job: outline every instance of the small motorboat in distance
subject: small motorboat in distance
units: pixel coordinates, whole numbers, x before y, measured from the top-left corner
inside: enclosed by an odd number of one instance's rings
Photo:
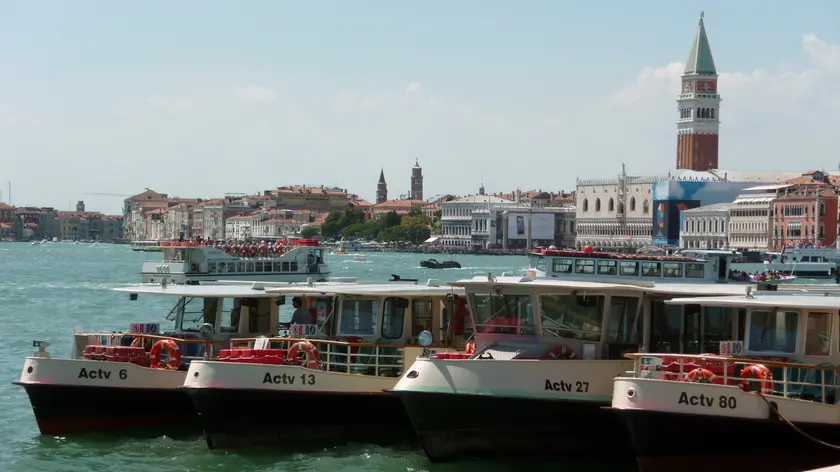
[[[435,259],[431,258],[420,262],[421,267],[435,269],[457,268],[461,268],[461,264],[456,261],[452,260],[440,262]]]

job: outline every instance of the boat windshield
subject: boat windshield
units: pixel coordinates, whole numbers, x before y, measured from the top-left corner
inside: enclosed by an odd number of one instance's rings
[[[546,271],[546,257],[541,255],[533,254],[529,256],[529,269],[534,269],[542,271]]]
[[[474,309],[476,320],[476,329],[477,333],[535,335],[532,298],[528,295],[500,294],[471,294],[470,299],[470,304]]]
[[[604,296],[550,295],[542,295],[540,299],[540,307],[542,334],[545,336],[566,338],[597,342],[601,341],[601,335],[603,319]]]
[[[340,317],[340,336],[351,336],[372,337],[377,336],[377,328],[379,313],[379,300],[376,298],[346,298],[342,301]]]
[[[203,298],[197,299],[191,298],[186,301],[181,323],[181,331],[188,332],[197,332],[203,323],[208,323],[215,325],[216,315],[220,299],[216,298]],[[193,300],[204,302],[197,304],[189,304]]]

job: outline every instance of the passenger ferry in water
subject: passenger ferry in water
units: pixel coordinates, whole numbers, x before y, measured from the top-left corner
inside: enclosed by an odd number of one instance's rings
[[[47,352],[48,342],[34,341],[36,352],[25,360],[20,379],[14,383],[23,387],[29,397],[40,432],[45,435],[61,436],[92,431],[144,431],[156,434],[176,435],[182,433],[201,434],[198,419],[189,397],[177,388],[183,385],[190,363],[198,359],[217,358],[222,348],[228,347],[230,338],[277,334],[284,305],[278,302],[278,293],[268,293],[265,288],[273,286],[291,290],[302,285],[230,282],[224,284],[180,285],[137,285],[111,289],[128,295],[131,301],[139,296],[168,296],[176,299],[166,318],[173,326],[163,333],[158,322],[132,323],[126,332],[76,332],[73,336],[73,348],[69,358],[54,358]],[[316,300],[314,296],[301,296],[301,306],[314,312]],[[343,283],[336,281],[324,284],[312,284],[317,287]]]
[[[427,284],[402,283],[346,285],[295,289],[301,294],[315,299],[316,312],[314,317],[296,315],[290,337],[232,339],[231,348],[221,351],[218,361],[192,361],[182,389],[193,399],[209,448],[233,448],[248,445],[278,445],[289,447],[311,439],[372,442],[386,444],[416,438],[409,419],[398,398],[386,394],[383,390],[394,386],[412,361],[430,347],[449,356],[461,356],[471,331],[465,324],[467,313],[464,289],[443,285],[431,279]],[[269,362],[259,353],[272,353],[273,361]]]
[[[740,296],[677,299],[666,302],[670,309],[685,309],[692,306],[706,313],[715,313],[717,322],[729,328],[717,346],[709,346],[699,352],[719,354],[659,353],[629,355],[635,361],[631,372],[615,379],[611,410],[624,421],[632,442],[641,472],[715,470],[720,472],[751,470],[774,472],[793,472],[840,463],[840,389],[838,310],[840,298],[836,292],[815,290],[796,294],[748,293]],[[696,438],[714,438],[711,442],[696,443]]]
[[[476,348],[468,360],[434,353],[418,358],[390,392],[401,399],[430,461],[439,462],[470,456],[531,457],[535,455],[586,454],[602,457],[606,443],[612,456],[632,461],[632,451],[621,420],[602,409],[611,403],[613,378],[632,368],[632,362],[624,357],[626,353],[660,351],[697,354],[715,350],[721,341],[733,339],[732,325],[714,311],[701,311],[697,305],[669,306],[664,301],[679,297],[736,295],[750,285],[727,283],[727,269],[713,272],[721,277],[713,283],[697,283],[685,275],[689,272],[703,278],[710,264],[679,259],[615,260],[635,265],[636,275],[643,269],[680,271],[683,277],[651,282],[627,276],[621,284],[557,277],[480,277],[451,284],[465,288],[474,327]],[[612,260],[580,256],[581,266],[599,268],[598,263]],[[557,261],[557,265],[570,263],[573,271],[579,264]],[[771,285],[767,289],[783,290],[783,286]]]
[[[196,284],[203,281],[226,280],[284,282],[303,282],[311,278],[317,282],[326,281],[331,271],[324,260],[324,249],[317,240],[297,239],[289,246],[277,244],[266,244],[265,240],[258,244],[239,244],[191,242],[162,242],[154,246],[144,244],[132,246],[133,250],[147,252],[163,252],[163,260],[147,261],[142,265],[141,274],[143,283],[157,283]]]
[[[678,255],[662,256],[598,252],[587,246],[583,251],[571,250],[543,249],[532,251],[529,257],[529,271],[533,271],[537,277],[558,277],[569,279],[619,283],[631,282],[637,280],[660,283],[719,283],[736,282],[749,283],[767,282],[775,284],[790,283],[796,278],[771,270],[756,274],[751,274],[732,268],[733,262],[740,254],[734,251],[714,250],[685,250]]]

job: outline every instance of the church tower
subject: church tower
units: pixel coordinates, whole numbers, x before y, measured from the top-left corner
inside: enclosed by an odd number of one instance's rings
[[[419,162],[416,157],[416,162],[414,168],[413,166],[411,174],[410,197],[411,200],[423,200],[423,182],[422,169],[419,165]]]
[[[696,171],[704,171],[718,168],[719,128],[719,110],[721,98],[718,92],[718,78],[704,24],[704,15],[701,11],[698,27],[682,77],[680,94],[677,100],[678,107],[677,134],[677,169],[688,169]]]
[[[384,175],[384,169],[381,169],[379,180],[377,184],[376,197],[376,204],[382,203],[387,201],[387,186]]]

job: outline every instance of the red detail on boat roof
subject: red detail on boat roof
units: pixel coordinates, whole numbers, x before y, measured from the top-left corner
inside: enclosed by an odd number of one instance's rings
[[[294,242],[295,247],[296,246],[320,246],[320,245],[319,241],[312,239],[299,239]]]
[[[611,253],[605,252],[591,252],[572,250],[559,250],[548,249],[544,250],[538,250],[532,251],[532,254],[550,257],[565,257],[584,258],[607,259],[620,259],[641,260],[664,261],[689,262],[697,262],[698,259],[681,256],[660,256],[636,254]]]

